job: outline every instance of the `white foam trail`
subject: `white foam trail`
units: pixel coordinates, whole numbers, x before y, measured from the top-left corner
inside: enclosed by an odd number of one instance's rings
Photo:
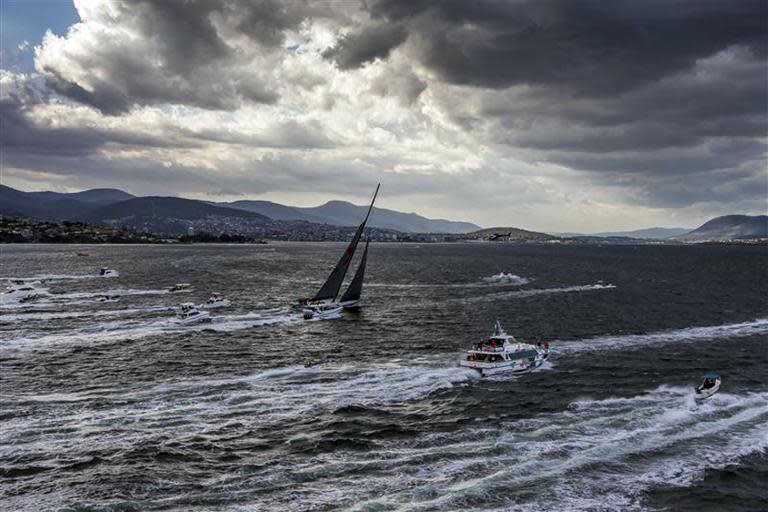
[[[109,391],[108,397],[101,392],[38,394],[13,397],[16,403],[46,403],[50,406],[60,403],[87,403],[96,398],[113,401],[116,407],[92,409],[68,406],[62,414],[35,419],[35,430],[54,431],[62,425],[84,432],[95,432],[104,429],[104,435],[97,438],[89,436],[92,447],[111,446],[121,441],[121,436],[131,437],[143,428],[158,432],[168,429],[178,435],[179,423],[190,432],[199,432],[204,425],[216,429],[224,417],[239,416],[253,422],[256,428],[269,428],[276,421],[302,417],[351,405],[383,405],[421,399],[440,390],[477,378],[474,372],[443,368],[378,368],[363,370],[350,367],[327,368],[295,366],[268,370],[240,377],[220,379],[201,379],[161,384],[142,390]],[[14,436],[27,433],[29,417],[22,415],[8,420],[0,434],[0,456],[9,457],[32,451],[52,451],[63,453],[75,447],[78,436],[69,434],[62,438],[28,439],[14,446]],[[115,432],[110,426],[131,423],[129,431]],[[4,409],[10,404],[0,400]]]
[[[747,454],[764,451],[768,445],[768,393],[749,393],[742,396],[721,394],[705,405],[692,409],[689,400],[691,389],[662,387],[639,396],[604,400],[582,400],[566,411],[510,422],[491,428],[467,428],[451,433],[433,433],[410,442],[385,444],[361,454],[335,452],[315,459],[312,466],[298,472],[317,492],[305,506],[326,502],[341,493],[357,505],[352,510],[467,509],[492,504],[511,491],[526,489],[526,502],[503,505],[502,510],[548,510],[643,509],[641,492],[656,485],[688,485],[700,478],[705,469],[724,466]],[[370,472],[378,476],[363,487],[353,476]]]
[[[96,278],[101,276],[95,275],[71,275],[49,274],[42,274],[29,277],[0,277],[0,281],[21,281],[25,282],[46,281],[82,280]]]
[[[128,316],[133,315],[152,312],[169,311],[173,311],[174,307],[157,305],[159,306],[151,306],[135,308],[89,311],[38,312],[34,311],[12,314],[0,314],[0,323],[5,322],[21,322],[31,320],[46,320],[76,318],[96,318]]]
[[[677,343],[729,338],[735,338],[755,335],[768,334],[768,317],[748,322],[710,326],[695,327],[647,334],[631,335],[601,336],[584,340],[553,343],[552,351],[557,354],[579,353],[610,349],[619,349],[673,342]]]
[[[288,324],[305,322],[300,314],[284,312],[276,314],[273,309],[263,312],[256,312],[238,315],[210,316],[211,322],[183,325],[174,317],[151,321],[139,320],[124,320],[102,323],[65,330],[60,332],[40,335],[25,333],[15,338],[0,341],[0,347],[11,347],[15,349],[31,348],[41,345],[51,345],[72,343],[83,344],[92,344],[127,339],[139,339],[151,336],[194,331],[196,332],[208,330],[222,332],[227,332],[274,324]],[[320,321],[318,318],[308,321]]]
[[[589,285],[581,285],[565,287],[518,290],[498,292],[474,297],[470,297],[450,299],[446,302],[472,303],[477,302],[494,301],[506,299],[519,298],[525,298],[540,295],[583,292],[614,289],[617,286],[609,284],[593,284]]]
[[[106,291],[92,292],[77,292],[57,293],[51,294],[51,301],[57,301],[62,300],[64,301],[80,299],[98,298],[107,295],[134,296],[157,295],[163,295],[171,293],[166,289],[131,289],[120,288],[116,289],[110,289]]]

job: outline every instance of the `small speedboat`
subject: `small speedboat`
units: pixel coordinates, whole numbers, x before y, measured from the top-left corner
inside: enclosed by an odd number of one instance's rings
[[[704,400],[710,397],[719,391],[721,384],[721,380],[720,376],[713,372],[709,372],[704,375],[702,383],[699,386],[695,387],[695,394],[694,398],[697,400]]]
[[[343,306],[337,303],[326,303],[322,304],[316,304],[305,307],[302,311],[302,315],[305,320],[317,319],[319,320],[340,318],[343,310]]]
[[[226,308],[231,306],[230,300],[225,298],[218,293],[213,293],[209,299],[201,306],[206,309]]]
[[[502,372],[521,373],[530,371],[541,366],[549,354],[549,344],[545,342],[518,342],[515,338],[504,331],[498,319],[492,334],[487,340],[476,343],[459,362],[460,366],[475,369],[483,376]]]
[[[0,294],[0,303],[21,303],[31,301],[39,297],[47,292],[47,289],[41,288],[37,288],[29,284],[21,284],[10,288],[6,291]]]
[[[169,293],[170,292],[176,292],[180,291],[189,290],[193,287],[191,283],[178,283],[168,288]]]
[[[104,267],[100,269],[99,275],[100,277],[113,278],[119,277],[119,273],[115,270]]]
[[[209,314],[207,311],[201,311],[192,303],[182,303],[177,314],[178,322],[186,325],[203,322],[210,321]]]
[[[102,303],[111,302],[119,302],[120,298],[120,295],[114,294],[104,294],[106,295],[101,295],[98,299],[99,302],[104,302]]]

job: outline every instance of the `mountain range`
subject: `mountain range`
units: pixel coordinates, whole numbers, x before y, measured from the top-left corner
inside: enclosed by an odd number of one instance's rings
[[[163,234],[184,234],[190,232],[232,233],[286,239],[332,239],[336,236],[343,238],[348,228],[356,226],[368,208],[337,200],[315,207],[294,207],[268,201],[241,201],[218,203],[171,197],[137,197],[118,189],[94,189],[73,193],[43,192],[24,192],[0,184],[0,215],[54,221],[77,221],[127,227],[140,231]],[[510,227],[483,229],[472,223],[427,218],[414,213],[405,213],[383,208],[374,208],[369,225],[378,230],[377,236],[392,239],[410,239],[396,234],[426,234],[461,235],[453,239],[484,239],[504,241],[546,241],[559,237],[582,236],[568,233],[546,234]],[[598,233],[589,237],[622,237],[638,239],[669,239],[687,242],[718,240],[768,238],[768,216],[729,215],[713,219],[693,230],[682,228],[652,228],[634,231]]]
[[[602,232],[592,233],[560,232],[551,232],[552,235],[563,237],[581,237],[585,236],[594,237],[625,237],[639,239],[646,239],[657,240],[670,238],[686,234],[692,230],[691,228],[675,228],[654,227],[627,231]]]
[[[686,234],[675,237],[675,239],[688,242],[695,242],[711,240],[737,240],[761,238],[768,238],[768,216],[764,215],[757,216],[739,215],[728,215],[715,218],[707,222],[698,228]]]
[[[0,214],[12,216],[50,220],[68,220],[101,223],[113,223],[124,219],[123,224],[133,228],[146,227],[149,219],[154,218],[157,225],[157,218],[195,220],[212,216],[248,219],[253,222],[284,221],[299,221],[345,227],[356,226],[367,211],[367,206],[359,206],[343,201],[330,201],[320,206],[308,208],[291,207],[267,201],[239,201],[228,203],[217,203],[170,197],[137,197],[117,189],[96,189],[73,193],[41,192],[22,192],[0,184]],[[481,229],[472,223],[427,218],[414,213],[404,213],[392,210],[374,207],[369,224],[371,227],[405,233],[464,233]],[[168,224],[168,229],[174,222],[160,224]]]

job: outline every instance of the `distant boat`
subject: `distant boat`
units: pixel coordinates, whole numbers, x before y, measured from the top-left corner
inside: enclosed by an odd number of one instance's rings
[[[191,283],[178,283],[174,285],[173,285],[168,288],[168,292],[176,292],[180,291],[191,290],[193,286],[192,285]]]
[[[231,301],[218,293],[213,293],[211,296],[201,307],[207,309],[226,308],[231,306]]]
[[[318,306],[337,305],[349,309],[359,307],[362,291],[365,268],[367,260],[369,240],[367,241],[361,261],[351,283],[339,300],[339,295],[343,282],[367,223],[377,196],[381,184],[378,184],[366,215],[356,232],[347,248],[330,274],[317,293],[311,298],[298,299],[297,309],[304,310]]]
[[[115,270],[104,267],[100,269],[99,276],[101,277],[105,277],[109,278],[114,277],[119,277],[119,273]]]

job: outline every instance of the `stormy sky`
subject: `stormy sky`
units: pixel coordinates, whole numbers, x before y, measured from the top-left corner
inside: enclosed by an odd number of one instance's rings
[[[660,226],[694,227],[716,215],[728,213],[765,213],[768,203],[768,3],[763,0],[568,1],[364,0],[359,1],[145,0],[110,1],[4,0],[1,5],[0,120],[2,124],[2,184],[26,190],[70,191],[111,186],[136,194],[172,195],[213,200],[264,199],[305,207],[336,198],[365,203],[377,181],[383,182],[380,206],[490,226],[510,225],[550,231],[598,231]]]

